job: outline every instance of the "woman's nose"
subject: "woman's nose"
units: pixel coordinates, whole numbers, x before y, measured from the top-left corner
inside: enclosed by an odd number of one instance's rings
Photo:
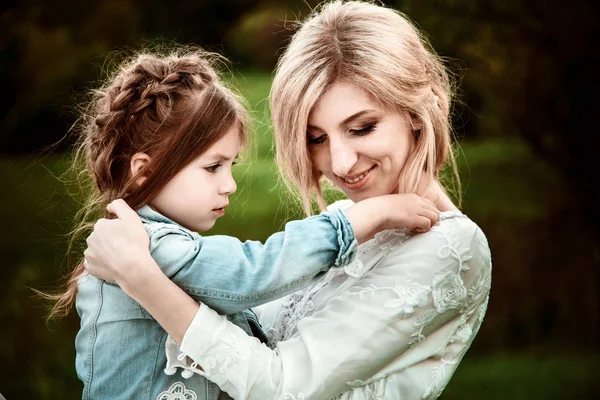
[[[337,176],[346,177],[356,163],[358,159],[358,153],[354,147],[344,139],[333,141],[330,142],[330,154],[332,166],[332,170]]]

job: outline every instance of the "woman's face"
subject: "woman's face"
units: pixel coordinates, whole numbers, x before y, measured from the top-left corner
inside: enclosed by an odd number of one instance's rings
[[[394,193],[398,193],[399,175],[414,145],[412,130],[408,115],[398,112],[387,111],[365,91],[354,85],[342,81],[333,85],[320,99],[312,109],[308,121],[307,133],[308,146],[312,162],[316,168],[355,202],[376,196]]]

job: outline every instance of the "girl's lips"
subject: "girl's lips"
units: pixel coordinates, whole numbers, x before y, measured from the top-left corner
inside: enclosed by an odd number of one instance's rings
[[[225,208],[220,208],[218,209],[213,209],[213,212],[220,216],[223,216],[225,212]]]
[[[338,180],[342,185],[350,190],[358,190],[365,186],[370,180],[371,172],[376,166],[374,166],[366,172],[359,181],[355,182],[349,182],[344,179],[345,178],[338,177]]]

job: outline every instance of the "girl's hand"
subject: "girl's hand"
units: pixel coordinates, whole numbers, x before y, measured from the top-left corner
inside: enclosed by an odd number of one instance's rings
[[[369,198],[361,201],[346,209],[346,214],[353,228],[357,242],[362,243],[372,238],[375,233],[387,229],[400,229],[405,228],[414,229],[418,232],[424,232],[430,229],[439,219],[439,210],[431,200],[414,194],[393,194]]]
[[[414,194],[396,194],[382,197],[382,201],[387,204],[383,206],[387,211],[384,224],[385,229],[399,229],[404,228],[413,229],[420,233],[428,231],[439,219],[440,212],[434,202],[430,199]]]
[[[110,220],[106,219],[101,219],[95,224],[93,233],[86,239],[88,247],[84,252],[84,267],[90,274],[100,279],[121,283],[126,278],[140,272],[140,268],[146,268],[150,265],[155,265],[151,258],[149,250],[149,237],[137,213],[132,210],[123,200],[118,199],[108,205],[107,210],[116,215],[117,219]]]

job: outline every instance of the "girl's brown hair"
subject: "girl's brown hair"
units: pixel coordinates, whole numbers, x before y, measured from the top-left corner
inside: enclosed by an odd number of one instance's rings
[[[392,9],[361,1],[333,1],[325,3],[300,25],[299,29],[293,36],[289,45],[279,60],[271,91],[271,110],[277,149],[277,160],[290,188],[297,186],[305,211],[309,216],[312,212],[311,201],[314,195],[321,210],[325,207],[320,179],[322,174],[312,165],[307,144],[306,131],[309,114],[322,95],[339,80],[351,83],[366,91],[388,109],[411,115],[416,138],[416,145],[401,172],[399,185],[402,193],[418,193],[420,184],[437,178],[448,163],[455,179],[458,200],[460,204],[460,183],[451,145],[450,111],[453,93],[453,85],[443,62],[436,54],[425,38],[406,16]]]
[[[77,281],[84,272],[80,249],[72,244],[89,234],[94,221],[101,217],[108,217],[105,206],[114,199],[122,198],[135,210],[150,201],[176,173],[205,152],[232,128],[237,128],[244,144],[246,136],[247,114],[240,97],[222,84],[215,67],[223,64],[223,57],[197,49],[175,50],[166,56],[144,52],[128,59],[117,70],[100,88],[92,91],[92,100],[80,119],[76,131],[79,134],[73,167],[87,183],[87,200],[78,215],[78,224],[72,235],[69,247],[69,254],[77,254],[75,266],[69,275],[63,293],[43,295],[55,302],[49,317],[66,315],[72,307],[77,290]],[[130,159],[138,152],[146,153],[151,159],[135,177],[130,172]],[[142,175],[146,178],[141,185],[137,183]]]

